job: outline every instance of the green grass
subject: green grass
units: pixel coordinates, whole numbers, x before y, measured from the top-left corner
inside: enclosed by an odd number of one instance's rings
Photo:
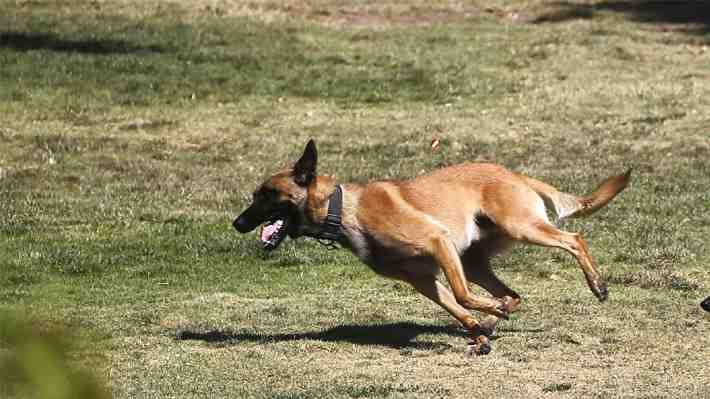
[[[116,397],[390,398],[407,397],[708,397],[709,318],[697,304],[710,293],[707,240],[710,235],[710,83],[707,25],[689,13],[664,14],[656,8],[617,7],[601,0],[554,4],[542,1],[350,3],[321,0],[298,3],[262,2],[0,1],[0,255],[0,310],[6,327],[20,315],[38,336],[0,328],[0,368],[32,363],[13,338],[24,335],[49,354],[39,360],[84,380],[87,370]],[[229,226],[261,179],[296,158],[310,137],[318,142],[320,171],[344,181],[412,177],[441,166],[466,161],[493,161],[576,193],[588,192],[606,176],[634,167],[633,184],[605,210],[588,219],[565,222],[564,229],[583,232],[610,285],[610,302],[597,304],[572,259],[562,252],[522,246],[494,261],[501,277],[524,296],[523,310],[501,326],[489,357],[465,358],[465,337],[447,314],[403,284],[378,277],[345,251],[328,251],[310,240],[288,241],[274,254],[263,254],[254,235],[240,236]],[[18,374],[0,388],[0,396],[31,396],[35,373]],[[435,153],[428,145],[436,136],[442,143]]]

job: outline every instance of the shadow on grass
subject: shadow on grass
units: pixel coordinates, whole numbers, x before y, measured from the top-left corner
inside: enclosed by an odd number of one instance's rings
[[[645,23],[691,25],[684,29],[687,33],[704,34],[710,33],[710,3],[699,1],[676,1],[670,2],[646,0],[610,0],[589,4],[581,4],[570,1],[560,1],[553,4],[559,7],[556,11],[540,16],[533,21],[537,23],[562,22],[574,19],[591,19],[599,12],[609,11],[624,14],[632,20]]]
[[[216,331],[199,332],[187,330],[179,330],[176,335],[177,340],[194,340],[217,344],[237,344],[243,342],[283,342],[307,340],[314,340],[328,342],[348,342],[360,345],[371,345],[384,346],[396,349],[439,349],[451,347],[446,343],[427,341],[413,341],[419,334],[444,334],[457,337],[466,338],[467,334],[463,329],[450,326],[424,325],[409,322],[401,322],[378,325],[347,325],[334,327],[323,331],[317,332],[270,334],[244,333],[236,333],[221,331]],[[527,329],[523,328],[510,328],[500,327],[499,332],[504,334],[517,333],[539,333],[545,330],[538,328]],[[496,340],[499,335],[493,335],[490,340]]]
[[[323,331],[315,332],[271,334],[245,333],[235,333],[219,331],[197,332],[184,330],[177,333],[177,340],[197,340],[210,343],[227,344],[236,344],[242,342],[283,342],[307,340],[313,340],[329,342],[348,342],[360,345],[373,345],[384,346],[397,349],[438,349],[451,347],[449,345],[441,342],[421,341],[413,341],[419,334],[443,334],[462,337],[466,335],[463,330],[450,326],[423,325],[409,322],[401,322],[378,325],[347,325],[334,327]]]
[[[9,48],[21,51],[40,50],[48,50],[58,52],[79,53],[94,54],[98,55],[107,54],[124,54],[142,52],[162,52],[165,50],[158,46],[140,46],[123,40],[101,39],[67,40],[53,33],[49,33],[9,31],[0,31],[0,48]]]

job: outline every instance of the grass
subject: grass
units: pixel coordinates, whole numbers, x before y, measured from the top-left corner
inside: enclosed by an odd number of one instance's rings
[[[72,343],[51,350],[43,362],[84,375],[86,369],[116,397],[226,397],[327,398],[468,397],[473,394],[497,397],[708,397],[709,320],[697,304],[710,293],[707,240],[710,235],[710,85],[707,25],[685,6],[664,19],[662,10],[594,1],[552,3],[537,1],[367,3],[305,2],[0,1],[0,113],[0,312],[13,321],[21,314],[40,335],[29,340],[53,349],[65,334]],[[297,156],[310,136],[319,144],[320,171],[344,181],[411,177],[440,166],[466,161],[492,161],[543,179],[566,191],[584,193],[608,175],[634,167],[634,183],[613,204],[592,218],[564,223],[564,229],[583,232],[610,284],[610,302],[598,305],[573,261],[565,254],[538,248],[517,248],[494,262],[502,278],[524,295],[524,309],[502,325],[489,357],[464,358],[465,338],[453,319],[405,285],[378,277],[347,252],[327,251],[312,241],[287,242],[274,254],[262,254],[254,236],[238,236],[229,225],[260,180]],[[17,333],[0,331],[0,364],[18,364]],[[14,376],[0,395],[23,397],[34,378],[31,374]],[[428,144],[436,136],[442,144],[434,153]]]

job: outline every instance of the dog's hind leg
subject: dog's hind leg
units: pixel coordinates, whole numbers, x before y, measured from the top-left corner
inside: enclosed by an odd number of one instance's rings
[[[585,275],[588,284],[591,290],[601,302],[606,300],[608,295],[607,286],[590,255],[587,245],[580,235],[559,230],[548,221],[543,200],[527,186],[522,187],[517,185],[499,185],[489,193],[489,197],[501,199],[497,201],[486,201],[484,212],[509,239],[538,245],[563,249],[575,257]],[[610,180],[617,189],[620,184],[626,182],[626,177],[621,176]],[[612,189],[607,186],[603,185],[605,192]]]
[[[410,283],[416,290],[442,307],[460,322],[468,332],[472,340],[467,351],[468,354],[475,355],[483,355],[488,354],[491,350],[490,341],[480,326],[479,322],[463,307],[457,301],[451,291],[447,288],[433,276],[419,276],[403,273],[394,277]]]
[[[580,234],[566,232],[556,228],[545,221],[540,220],[531,219],[525,223],[500,223],[499,226],[514,239],[538,245],[563,249],[575,257],[583,272],[587,281],[589,287],[596,297],[601,301],[605,301],[608,296],[607,286],[590,254],[586,243]]]
[[[495,297],[504,302],[509,313],[517,311],[520,305],[521,299],[518,293],[511,289],[496,276],[492,270],[490,265],[489,258],[484,254],[472,248],[462,256],[462,261],[464,266],[464,270],[467,280],[483,288]],[[493,333],[497,324],[501,319],[495,316],[488,316],[482,320],[480,324],[484,334],[490,337]]]

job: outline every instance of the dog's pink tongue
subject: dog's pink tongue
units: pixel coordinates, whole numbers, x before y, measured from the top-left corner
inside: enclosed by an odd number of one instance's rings
[[[279,220],[271,224],[266,225],[262,228],[261,235],[261,240],[265,242],[270,240],[271,236],[279,230],[283,223],[281,220]]]

